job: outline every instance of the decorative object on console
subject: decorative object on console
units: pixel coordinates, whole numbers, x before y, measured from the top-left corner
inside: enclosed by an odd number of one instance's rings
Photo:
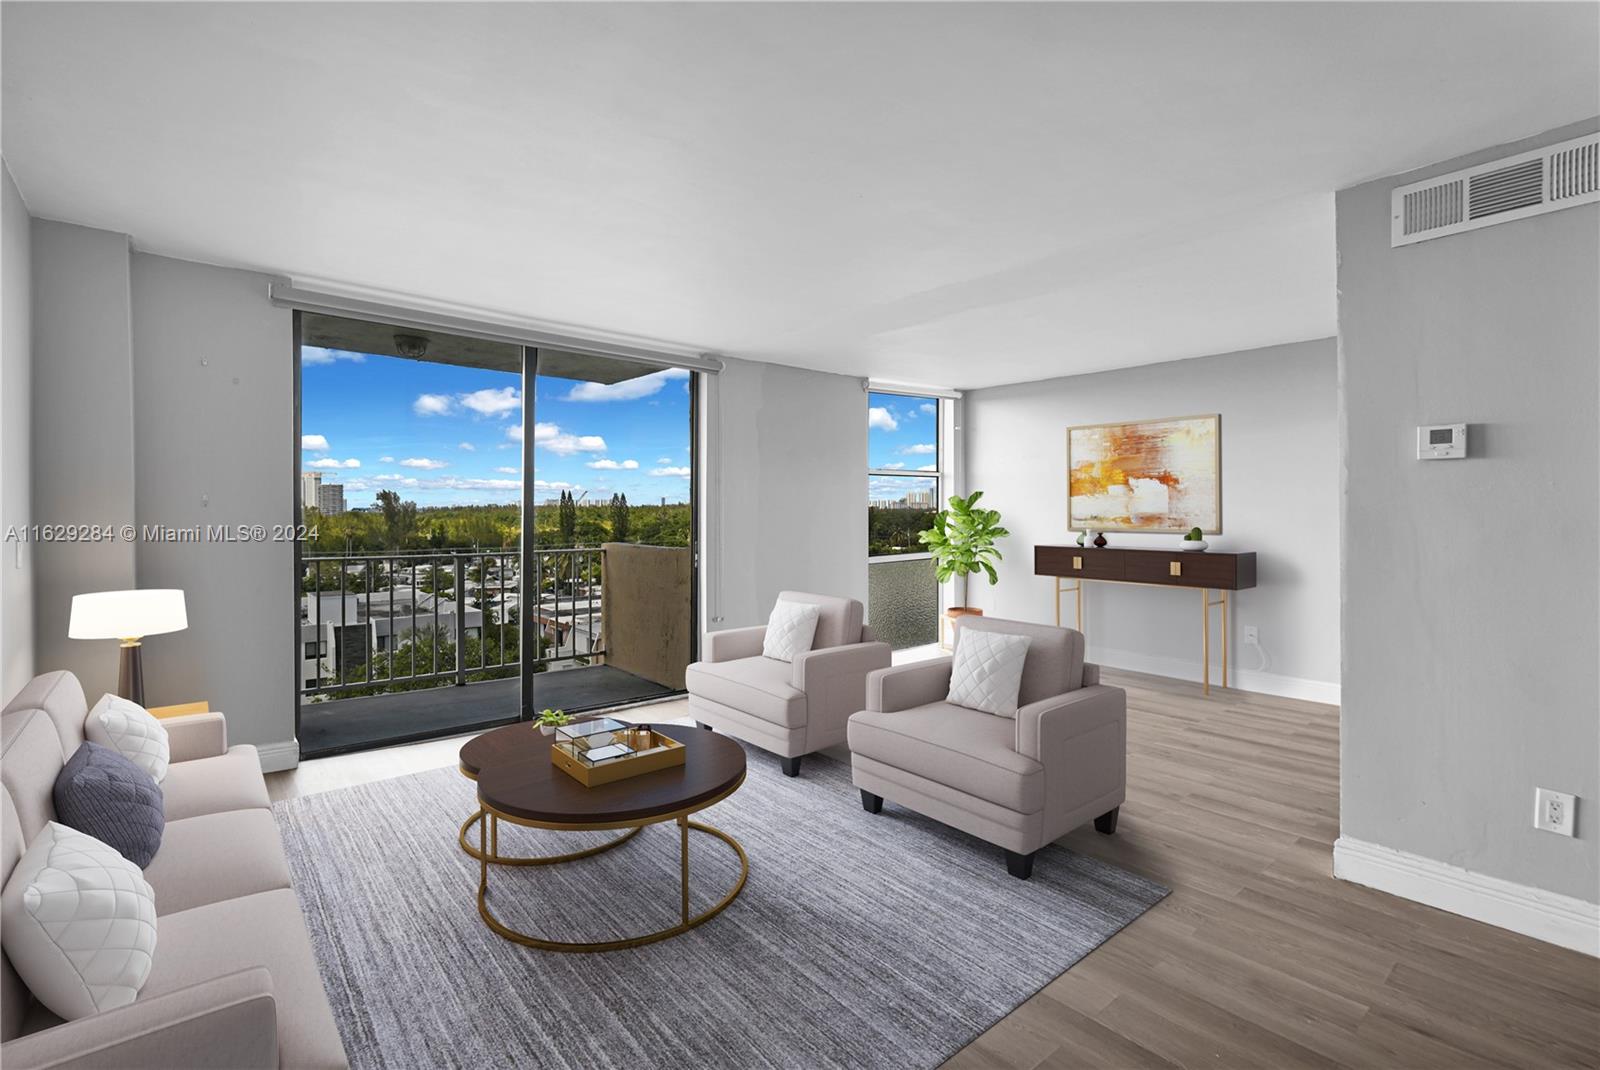
[[[548,736],[554,734],[556,729],[571,723],[572,717],[563,710],[546,708],[540,712],[536,720],[541,733]]]
[[[1197,525],[1209,534],[1221,534],[1220,414],[1069,427],[1067,431],[1068,527],[1107,531],[1182,533]]]
[[[1208,544],[1203,537],[1202,528],[1194,527],[1184,536],[1180,549],[1192,552],[1207,550]]]
[[[184,592],[178,589],[145,589],[78,594],[72,598],[68,636],[77,639],[121,639],[121,655],[117,694],[142,706],[144,702],[141,639],[147,636],[184,630],[187,626]]]
[[[115,750],[87,740],[77,749],[58,774],[51,793],[58,820],[110,846],[142,870],[150,864],[159,849],[165,826],[163,791],[146,770]]]
[[[610,718],[599,718],[556,728],[555,741],[551,746],[551,760],[554,765],[587,787],[594,787],[641,774],[685,764],[684,744],[645,725],[632,725]]]
[[[1107,546],[1108,542],[1103,533],[1096,533],[1095,537],[1092,545],[1098,548],[1103,548]]]

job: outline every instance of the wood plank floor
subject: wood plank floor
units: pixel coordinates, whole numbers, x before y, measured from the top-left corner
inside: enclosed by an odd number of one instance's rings
[[[950,1059],[946,1070],[1027,1070],[1075,1067],[1519,1067],[1600,1067],[1600,964],[1591,958],[1331,878],[1331,851],[1338,832],[1338,721],[1335,707],[1231,691],[1201,696],[1198,685],[1108,670],[1105,678],[1129,690],[1129,793],[1115,837],[1102,837],[1086,826],[1062,840],[1067,846],[1150,877],[1174,889],[1169,897]],[[316,761],[267,778],[274,799],[453,764],[460,740],[446,740]],[[676,715],[665,703],[651,707],[653,720]]]

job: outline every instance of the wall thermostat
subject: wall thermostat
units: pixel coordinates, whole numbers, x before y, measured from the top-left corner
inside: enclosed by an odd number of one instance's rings
[[[1417,431],[1417,456],[1419,460],[1452,459],[1465,458],[1467,454],[1467,424],[1418,426]]]

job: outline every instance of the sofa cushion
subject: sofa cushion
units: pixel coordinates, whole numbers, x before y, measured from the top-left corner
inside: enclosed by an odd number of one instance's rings
[[[34,677],[4,708],[4,715],[27,709],[41,709],[52,721],[58,732],[62,754],[66,756],[71,755],[85,740],[85,721],[88,710],[86,698],[80,683],[72,672],[59,670]]]
[[[0,716],[0,780],[10,794],[25,845],[40,833],[46,824],[55,817],[52,798],[54,782],[64,763],[59,734],[50,717],[40,708],[28,708]]]
[[[805,693],[792,686],[792,665],[761,656],[723,662],[693,664],[686,671],[686,685],[689,692],[744,712],[768,722],[788,728],[805,726],[807,710]]]
[[[58,821],[108,844],[141,869],[148,865],[160,846],[165,823],[161,789],[146,770],[121,753],[87,740],[67,761],[54,783],[53,800]]]
[[[204,814],[255,808],[270,808],[270,801],[255,747],[242,744],[233,746],[223,755],[171,764],[163,787],[166,819],[170,822]]]
[[[140,996],[159,995],[252,967],[263,967],[270,973],[277,1012],[281,1066],[307,1070],[347,1067],[345,1055],[294,893],[283,888],[227,900],[158,917],[159,954]]]
[[[7,957],[34,996],[59,1017],[70,1020],[127,1005],[136,999],[152,968],[157,939],[154,894],[137,867],[108,845],[59,823],[51,821],[33,841],[17,863],[0,897],[0,937]]]
[[[1028,637],[995,632],[975,631],[968,634],[954,653],[947,701],[956,705],[1009,718],[1016,718],[1019,688],[1030,641]]]
[[[959,651],[962,633],[970,631],[997,632],[1027,636],[1030,642],[1018,694],[1018,705],[1025,705],[1078,689],[1082,684],[1082,668],[1084,660],[1084,636],[1075,630],[1006,619],[967,615],[956,619],[955,646]]]
[[[170,759],[170,750],[166,728],[143,707],[129,700],[108,693],[102,696],[89,713],[85,723],[85,730],[88,740],[118,751],[141,766],[159,783],[165,779]]]
[[[819,618],[819,607],[814,604],[792,602],[780,599],[774,606],[763,637],[762,655],[767,658],[791,664],[798,655],[811,650]]]
[[[165,915],[229,899],[290,886],[289,870],[276,823],[269,809],[253,808],[191,817],[169,823],[159,851],[143,872],[156,894],[157,915]]]
[[[821,649],[860,642],[864,617],[864,608],[862,602],[852,599],[784,590],[778,594],[778,600],[818,605],[819,611],[818,623],[810,649]]]
[[[1015,751],[1015,721],[943,702],[935,702],[902,711],[858,711],[848,722],[848,741],[851,751],[945,787],[1026,814],[1041,811],[1044,803],[1044,777],[1042,764]]]

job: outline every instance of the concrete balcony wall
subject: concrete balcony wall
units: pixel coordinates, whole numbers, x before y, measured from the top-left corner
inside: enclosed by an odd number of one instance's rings
[[[605,663],[677,691],[685,687],[685,668],[690,659],[692,567],[688,548],[605,543],[602,576],[602,649],[606,652]]]

